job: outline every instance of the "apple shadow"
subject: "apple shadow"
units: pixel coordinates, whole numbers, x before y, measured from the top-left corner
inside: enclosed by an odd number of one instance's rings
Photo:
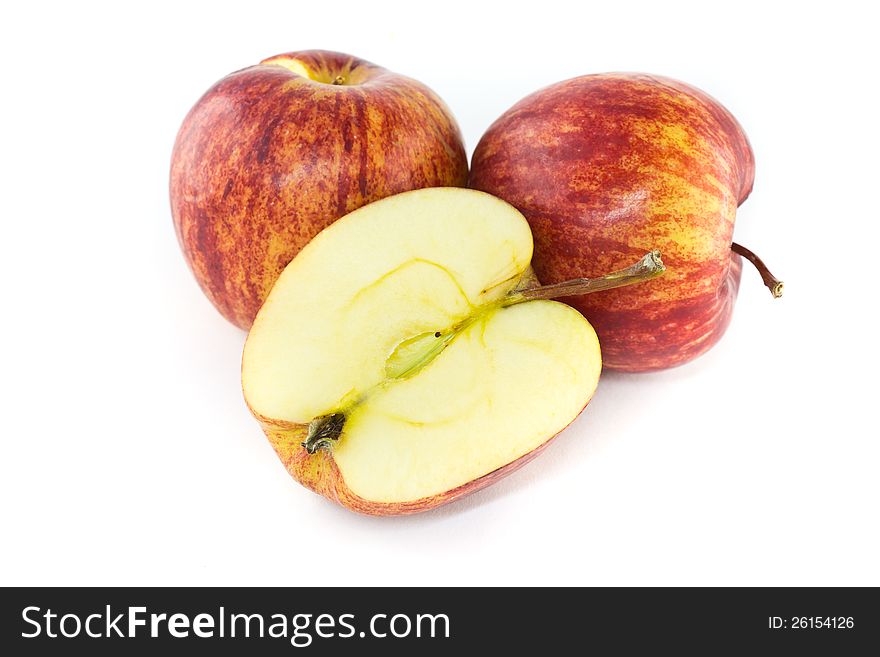
[[[556,475],[580,467],[594,455],[607,449],[617,441],[625,440],[633,421],[632,407],[637,399],[643,406],[650,391],[664,384],[673,386],[677,382],[700,377],[703,371],[711,368],[711,356],[706,355],[693,362],[670,370],[646,373],[626,373],[604,370],[593,398],[581,414],[564,430],[533,460],[499,481],[453,502],[431,510],[407,516],[379,517],[354,513],[322,498],[315,499],[321,513],[332,511],[363,527],[399,530],[403,531],[417,527],[437,524],[464,515],[522,493],[539,481],[551,480]]]

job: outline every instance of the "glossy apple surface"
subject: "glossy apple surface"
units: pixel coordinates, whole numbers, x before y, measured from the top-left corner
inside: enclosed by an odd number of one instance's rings
[[[178,238],[187,260],[204,292],[224,316],[240,327],[248,328],[281,271],[312,237],[341,216],[365,204],[400,192],[432,186],[465,186],[467,177],[467,163],[459,128],[447,107],[436,94],[419,82],[348,55],[323,51],[304,51],[275,56],[223,78],[204,94],[185,118],[174,147],[170,180],[171,207]]]
[[[734,117],[714,99],[689,85],[666,78],[635,74],[609,74],[579,77],[547,87],[519,101],[489,128],[474,151],[470,185],[504,199],[519,209],[529,221],[536,241],[533,267],[543,284],[615,270],[650,249],[660,249],[667,268],[665,276],[639,285],[565,300],[586,315],[599,335],[605,368],[632,371],[656,370],[682,364],[702,354],[718,341],[730,322],[743,263],[731,248],[736,210],[752,190],[755,161],[746,136]]]

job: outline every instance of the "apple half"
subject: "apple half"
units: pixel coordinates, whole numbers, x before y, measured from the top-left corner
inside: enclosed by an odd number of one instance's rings
[[[303,485],[352,510],[379,516],[424,511],[482,488],[527,462],[584,409],[596,388],[601,370],[600,348],[594,330],[579,312],[559,302],[527,296],[523,291],[540,290],[531,272],[532,237],[528,223],[514,207],[486,193],[456,188],[435,188],[403,193],[355,210],[320,233],[287,266],[257,315],[244,349],[242,371],[244,397],[290,474]]]

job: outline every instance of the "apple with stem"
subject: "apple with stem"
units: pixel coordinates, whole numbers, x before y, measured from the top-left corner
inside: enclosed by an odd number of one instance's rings
[[[336,219],[365,204],[396,193],[424,187],[467,185],[467,161],[459,128],[442,100],[423,84],[350,55],[314,50],[282,54],[226,76],[209,89],[190,111],[180,128],[173,151],[170,181],[171,208],[180,245],[200,286],[219,311],[238,327],[248,328],[281,271],[308,241]]]
[[[742,255],[755,265],[774,297],[781,296],[783,287],[756,255],[732,241],[736,209],[752,191],[755,159],[745,134],[735,118],[713,98],[689,85],[666,78],[637,74],[606,74],[579,77],[546,87],[518,102],[488,129],[473,154],[470,185],[509,201],[527,217],[535,238],[534,268],[541,282],[553,283],[577,276],[592,276],[621,266],[649,248],[660,248],[669,272],[661,279],[601,295],[573,297],[566,301],[585,314],[600,336],[605,368],[629,371],[657,370],[685,363],[707,351],[721,338],[730,321],[741,275]]]
[[[527,220],[511,205],[480,191],[439,187],[403,193],[357,209],[318,234],[286,267],[258,314],[247,338],[241,366],[245,399],[289,473],[303,485],[352,510],[381,516],[427,510],[490,484],[533,458],[584,409],[596,388],[601,369],[600,347],[594,330],[579,312],[550,298],[608,290],[656,278],[665,268],[654,250],[624,269],[604,276],[539,287],[531,271],[532,237]]]

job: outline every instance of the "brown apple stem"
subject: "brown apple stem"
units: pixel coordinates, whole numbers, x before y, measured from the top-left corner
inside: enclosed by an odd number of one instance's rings
[[[759,272],[765,285],[770,291],[774,298],[778,298],[782,296],[784,289],[784,284],[772,274],[762,260],[750,250],[734,242],[731,246],[731,250],[751,262]]]
[[[512,293],[503,301],[502,306],[508,306],[525,301],[540,299],[550,299],[567,296],[582,295],[629,285],[649,280],[662,274],[667,269],[662,261],[658,250],[653,250],[647,254],[636,263],[624,269],[596,278],[587,278],[575,279],[554,284],[531,288]]]

